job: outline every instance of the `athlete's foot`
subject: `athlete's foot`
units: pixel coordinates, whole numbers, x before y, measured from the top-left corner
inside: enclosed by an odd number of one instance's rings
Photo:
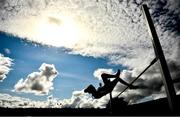
[[[119,78],[120,74],[120,70],[118,68],[118,70],[115,76],[117,77],[115,78]]]

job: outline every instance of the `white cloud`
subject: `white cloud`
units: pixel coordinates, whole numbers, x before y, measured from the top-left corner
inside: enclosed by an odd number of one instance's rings
[[[80,91],[75,91],[72,93],[72,97],[69,99],[67,99],[61,100],[62,106],[62,108],[105,108],[107,103],[108,103],[109,99],[109,95],[107,95],[99,99],[95,99],[93,98],[82,90]]]
[[[98,80],[102,80],[101,75],[102,73],[113,74],[114,74],[114,71],[111,69],[100,68],[96,70],[95,70],[93,74],[95,78],[98,78]]]
[[[108,103],[109,98],[110,97],[106,96],[98,100],[94,99],[90,97],[82,91],[74,91],[72,97],[69,99],[65,99],[61,100],[53,97],[52,95],[47,97],[47,100],[41,101],[31,100],[31,99],[14,96],[7,94],[0,93],[0,107],[17,108],[105,108],[107,101]]]
[[[10,95],[8,94],[0,93],[0,107],[15,108],[60,108],[61,106],[61,101],[56,100],[58,99],[52,97],[52,99],[50,99],[48,98],[47,100],[43,101],[37,101],[26,98],[19,97]]]
[[[3,56],[5,55],[0,54],[0,82],[2,82],[7,76],[7,75],[11,69],[10,67],[12,66],[12,62],[13,60],[11,58],[7,57]]]
[[[6,94],[0,93],[0,106],[3,107],[7,107],[12,108],[22,106],[20,105],[25,106],[27,103],[28,105],[30,101],[28,99],[24,99],[19,97],[14,97],[8,94]]]
[[[154,0],[150,1],[143,2],[142,0],[128,1],[130,2],[124,0],[120,1],[116,0],[112,1],[103,1],[99,0],[98,2],[94,0],[93,1],[77,0],[76,2],[71,0],[53,1],[47,1],[43,0],[39,1],[33,1],[29,0],[25,1],[13,0],[8,0],[1,3],[0,30],[7,32],[20,37],[26,38],[29,40],[44,44],[51,45],[59,47],[64,47],[71,48],[71,53],[75,54],[79,54],[87,56],[102,57],[107,57],[110,63],[117,64],[121,64],[133,68],[137,67],[141,65],[141,67],[145,66],[154,57],[154,53],[152,47],[151,40],[146,27],[144,18],[143,18],[140,7],[142,3],[146,3],[150,6],[150,10],[153,14],[155,20],[155,24],[161,41],[166,54],[167,58],[170,58],[178,53],[174,51],[176,47],[171,45],[176,45],[179,37],[165,26],[165,24],[169,25],[167,21],[172,21],[175,26],[176,21],[175,17],[174,19],[167,17],[170,12],[174,12],[175,16],[179,10],[173,8],[177,7],[179,3],[177,0],[172,0],[164,2],[168,4],[163,5]],[[63,24],[64,21],[68,21],[72,26],[76,25],[82,34],[78,40],[70,40],[74,37],[66,37],[69,39],[62,40],[65,38],[57,36],[57,37],[62,39],[54,39],[57,38],[53,36],[55,32],[59,33],[61,32],[54,31],[58,28],[56,26]],[[158,7],[169,9],[169,12],[164,14],[157,17],[156,14],[162,11],[157,11]],[[50,31],[46,30],[46,26],[48,27],[47,29],[54,30],[52,36]],[[74,35],[74,33],[69,30],[69,34],[65,35]]]
[[[27,78],[23,79],[20,79],[16,84],[14,87],[15,91],[19,91],[29,93],[35,93],[37,95],[43,95],[48,94],[50,90],[53,90],[53,82],[54,78],[58,75],[58,72],[53,64],[48,64],[44,63],[40,66],[39,71],[41,72],[34,72],[28,75]]]

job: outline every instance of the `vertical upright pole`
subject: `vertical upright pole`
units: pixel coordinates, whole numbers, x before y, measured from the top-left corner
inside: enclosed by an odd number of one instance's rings
[[[110,112],[112,115],[113,111],[113,107],[112,96],[112,92],[110,92]]]
[[[165,57],[163,53],[163,51],[158,38],[154,25],[149,12],[147,5],[143,5],[142,8],[143,13],[145,18],[146,19],[149,31],[152,37],[152,41],[156,57],[159,59],[159,65],[161,70],[162,78],[163,76],[163,81],[165,88],[169,104],[171,111],[175,110],[176,93],[174,87],[170,73],[166,62]]]

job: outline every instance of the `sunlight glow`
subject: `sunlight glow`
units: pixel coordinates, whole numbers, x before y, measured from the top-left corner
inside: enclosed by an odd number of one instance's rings
[[[36,38],[37,36],[38,40],[44,42],[42,43],[53,45],[59,47],[63,47],[70,48],[74,45],[79,41],[84,38],[85,34],[85,33],[81,26],[71,18],[67,17],[63,16],[65,17],[47,17],[40,19],[36,29]]]

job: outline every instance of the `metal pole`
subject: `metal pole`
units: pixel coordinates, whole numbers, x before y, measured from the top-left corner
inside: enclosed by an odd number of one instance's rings
[[[162,78],[163,76],[163,81],[167,95],[168,100],[171,111],[174,111],[175,109],[176,94],[172,80],[168,67],[166,62],[165,57],[163,53],[162,47],[161,47],[158,36],[155,29],[154,25],[149,12],[147,5],[143,5],[142,8],[143,14],[147,22],[148,27],[150,34],[152,37],[152,41],[156,57],[159,59],[159,65],[161,70]]]

